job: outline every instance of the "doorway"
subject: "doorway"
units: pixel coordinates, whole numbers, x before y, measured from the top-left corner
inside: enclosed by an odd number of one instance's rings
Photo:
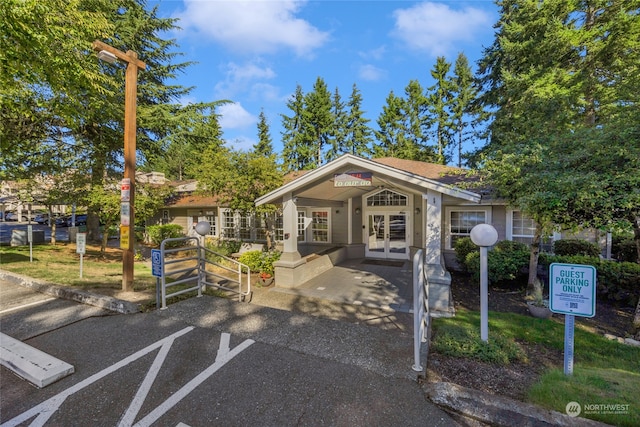
[[[403,212],[396,212],[392,213],[384,212],[369,212],[367,216],[367,227],[368,237],[365,254],[367,257],[393,259],[408,259],[407,213]]]

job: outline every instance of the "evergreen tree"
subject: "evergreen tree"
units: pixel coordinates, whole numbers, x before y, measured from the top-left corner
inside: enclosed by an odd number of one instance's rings
[[[469,128],[474,121],[481,116],[475,105],[477,95],[477,91],[474,85],[474,77],[467,58],[463,53],[459,53],[454,66],[452,85],[451,111],[452,115],[452,126],[457,138],[457,166],[461,168],[463,155],[462,149],[463,145],[470,137],[474,133]]]
[[[312,167],[315,151],[311,145],[306,142],[305,137],[306,118],[305,107],[305,96],[301,86],[297,85],[294,95],[287,101],[287,106],[292,112],[292,116],[281,115],[283,129],[282,133],[283,149],[282,153],[283,167],[285,172],[289,172],[313,168]]]
[[[305,109],[304,137],[304,141],[312,147],[315,151],[315,157],[308,167],[315,168],[321,166],[325,161],[325,151],[331,143],[331,138],[334,131],[335,119],[332,109],[331,93],[329,92],[326,84],[322,78],[318,77],[315,83],[312,91],[305,95],[304,102]]]
[[[257,155],[263,157],[269,157],[273,155],[273,150],[272,139],[270,135],[269,126],[267,122],[266,117],[263,110],[259,113],[258,132],[258,141],[253,148],[253,152]]]
[[[354,82],[347,106],[349,108],[346,120],[345,133],[346,135],[344,149],[343,153],[348,153],[364,157],[368,157],[372,154],[372,150],[370,146],[373,142],[373,131],[368,125],[369,119],[364,118],[364,113],[361,109],[362,99],[361,93]]]
[[[401,97],[397,97],[392,90],[386,98],[386,104],[383,109],[377,120],[379,130],[374,131],[378,143],[373,145],[373,157],[377,158],[386,157],[397,157],[402,158],[402,147],[406,144],[403,122],[403,101]]]
[[[567,227],[585,225],[608,228],[617,221],[629,221],[635,229],[637,243],[640,248],[640,203],[629,199],[630,191],[637,183],[637,164],[622,160],[620,154],[630,152],[629,138],[636,138],[632,143],[637,149],[640,55],[640,18],[637,1],[617,1],[609,2],[587,1],[574,2],[558,1],[533,2],[520,0],[501,1],[501,14],[494,42],[486,51],[480,63],[481,80],[485,93],[481,96],[482,105],[494,114],[490,127],[491,139],[482,159],[488,174],[488,184],[493,185],[499,195],[534,219],[538,225],[531,248],[529,284],[534,282],[541,234],[545,225],[552,223]],[[597,163],[587,161],[583,155],[597,153]],[[602,150],[597,149],[598,144],[605,144]],[[596,192],[593,183],[598,183]]]
[[[332,112],[334,120],[331,145],[330,146],[326,153],[326,161],[330,161],[347,152],[346,143],[346,139],[347,117],[345,111],[345,106],[338,89],[336,86],[332,99]]]
[[[451,65],[443,56],[437,58],[436,63],[430,73],[432,77],[435,81],[434,85],[428,88],[427,97],[427,108],[432,122],[435,128],[432,132],[434,134],[436,143],[436,162],[440,164],[447,164],[451,156],[449,155],[452,136],[452,129],[453,123],[450,111],[453,86],[448,76]]]

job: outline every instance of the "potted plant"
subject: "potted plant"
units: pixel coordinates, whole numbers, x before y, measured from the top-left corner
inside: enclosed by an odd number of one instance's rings
[[[530,312],[534,317],[539,318],[544,318],[546,319],[551,317],[552,313],[549,307],[549,300],[544,298],[543,291],[543,284],[537,277],[533,284],[533,289],[531,293],[526,297],[528,307]]]
[[[276,251],[268,251],[262,253],[260,264],[260,270],[258,276],[258,283],[262,286],[269,286],[273,283],[274,279],[274,271],[275,269],[273,263],[280,258],[280,252]]]

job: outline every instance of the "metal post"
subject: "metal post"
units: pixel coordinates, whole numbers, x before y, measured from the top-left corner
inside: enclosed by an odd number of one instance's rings
[[[481,340],[487,343],[488,339],[488,248],[485,246],[480,246],[480,300],[481,322]]]
[[[565,331],[564,354],[564,375],[572,375],[573,373],[574,338],[575,316],[567,314],[569,315],[565,315]]]

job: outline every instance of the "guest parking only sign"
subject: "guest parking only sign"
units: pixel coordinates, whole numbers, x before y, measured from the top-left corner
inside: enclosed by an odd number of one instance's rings
[[[596,271],[593,266],[570,264],[553,263],[550,267],[550,309],[552,312],[585,317],[593,317],[595,314],[595,301]]]

